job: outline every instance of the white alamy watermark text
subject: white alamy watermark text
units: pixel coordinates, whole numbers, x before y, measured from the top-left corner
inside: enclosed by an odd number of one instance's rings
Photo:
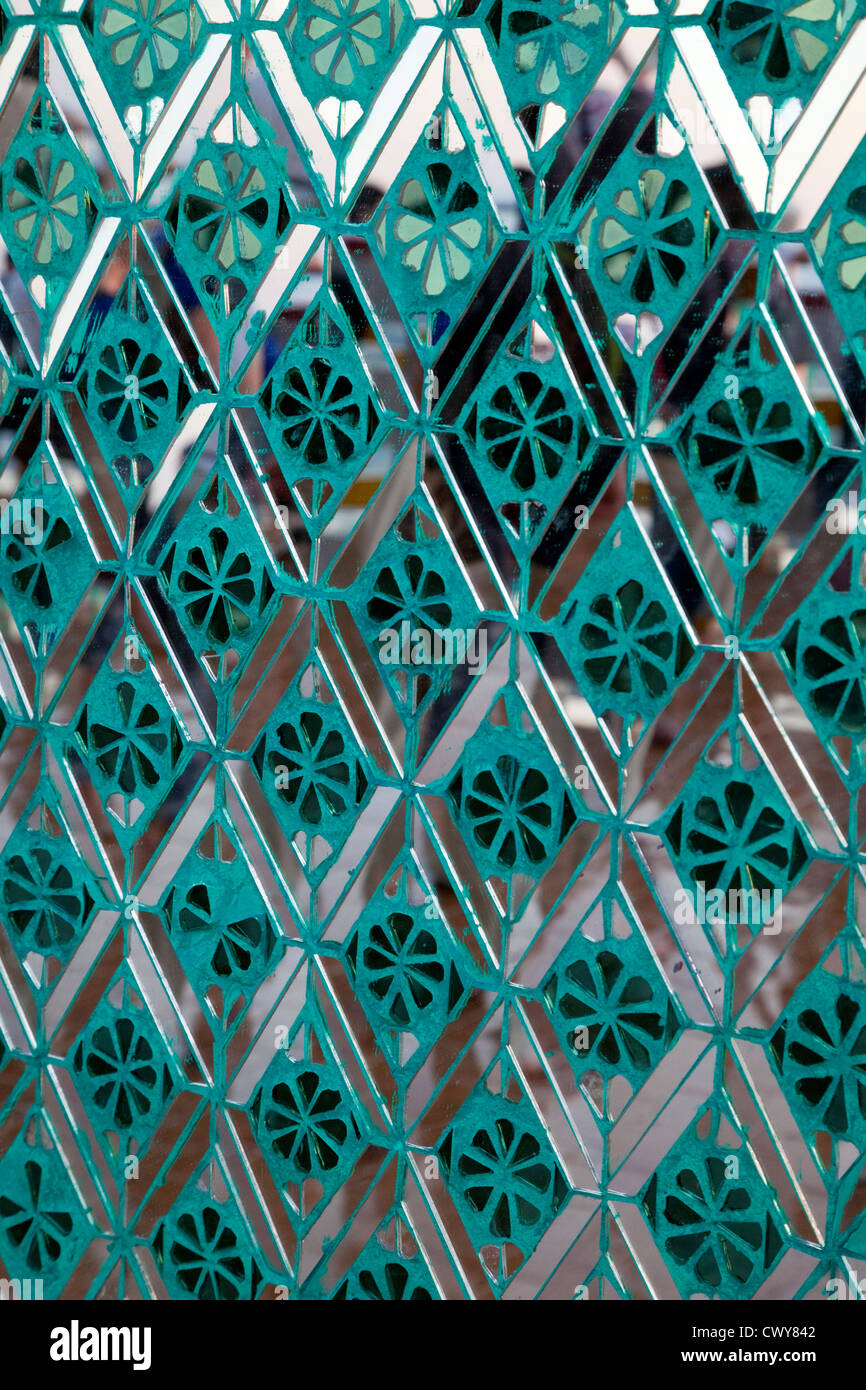
[[[744,925],[768,935],[776,935],[782,930],[782,892],[778,889],[731,889],[727,891],[713,888],[708,891],[704,883],[699,882],[694,890],[679,888],[674,895],[674,920],[677,925],[698,925],[705,926]]]
[[[0,534],[20,536],[24,544],[32,546],[41,544],[44,532],[44,509],[41,501],[28,498],[22,499],[14,498],[0,498]]]
[[[152,1330],[148,1327],[81,1326],[77,1319],[73,1319],[68,1326],[57,1326],[51,1330],[50,1356],[53,1361],[62,1362],[84,1361],[103,1362],[131,1362],[134,1370],[148,1370],[151,1365]]]
[[[384,628],[379,634],[379,660],[383,665],[414,666],[426,667],[435,666],[465,665],[474,676],[486,666],[487,654],[487,630],[476,628],[431,628],[424,626],[415,626],[407,619],[397,627]]]

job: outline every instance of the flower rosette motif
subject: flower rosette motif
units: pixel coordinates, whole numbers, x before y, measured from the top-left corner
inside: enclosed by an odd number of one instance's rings
[[[556,617],[556,637],[583,696],[599,717],[611,710],[628,722],[642,716],[647,727],[689,671],[695,648],[677,612],[676,602],[637,522],[627,513],[606,536]],[[628,577],[623,577],[624,556],[627,556]]]
[[[111,725],[95,723],[90,728],[91,743],[98,750],[96,762],[105,776],[115,780],[125,793],[132,795],[142,787],[152,788],[158,784],[159,776],[155,759],[167,751],[169,744],[168,736],[159,729],[159,713],[150,702],[140,703],[136,698],[136,691],[130,682],[122,682],[117,688],[117,703],[119,718]]]
[[[253,766],[285,832],[292,838],[301,833],[309,837],[320,836],[336,853],[353,828],[359,813],[372,792],[353,734],[338,709],[324,702],[295,697],[276,712],[253,750]]]
[[[36,264],[47,267],[53,259],[70,251],[74,242],[81,209],[81,196],[76,184],[76,169],[71,159],[56,155],[48,144],[36,145],[31,159],[19,158],[8,181],[6,204],[11,215],[15,234],[24,244],[29,255]]]
[[[371,1239],[344,1279],[338,1283],[331,1296],[336,1301],[434,1301],[440,1297],[424,1259],[419,1255],[400,1254],[384,1245],[376,1233]]]
[[[190,1185],[181,1196],[155,1234],[153,1244],[158,1266],[173,1299],[211,1301],[248,1301],[255,1298],[260,1287],[262,1276],[253,1254],[250,1239],[233,1202],[218,1202]]]
[[[160,563],[160,584],[204,670],[213,682],[223,685],[240,680],[247,660],[267,627],[276,608],[276,590],[265,547],[245,511],[233,517],[220,508],[205,527],[195,515],[187,515],[173,531]]]
[[[297,725],[281,725],[279,732],[282,747],[286,750],[288,773],[285,790],[286,800],[299,808],[299,813],[307,824],[319,826],[330,815],[342,816],[348,808],[352,785],[346,761],[346,744],[338,731],[328,727],[325,718],[312,711],[304,711]]]
[[[806,601],[784,635],[781,646],[781,658],[794,690],[812,722],[824,738],[860,738],[866,729],[866,611],[857,592],[848,594],[823,589]]]
[[[718,950],[714,927],[724,931],[729,947],[742,950],[776,914],[787,892],[803,873],[808,861],[808,847],[798,823],[763,764],[745,774],[735,769],[703,762],[698,764],[666,820],[662,835],[679,876],[696,905],[700,892],[704,894],[706,921],[701,923]],[[749,931],[744,943],[740,938],[745,927]]]
[[[78,1090],[98,1130],[132,1136],[142,1143],[147,1140],[160,1121],[172,1092],[173,1086],[168,1053],[162,1040],[144,1012],[138,1009],[114,1009],[104,1004],[72,1050],[72,1063]]]
[[[75,726],[73,747],[84,762],[94,783],[109,796],[120,797],[128,817],[133,801],[139,802],[148,819],[169,792],[180,763],[184,746],[180,726],[150,669],[137,674],[118,675],[105,665],[91,686]]]
[[[406,13],[402,0],[307,0],[291,7],[286,25],[286,35],[295,59],[299,81],[315,102],[333,97],[365,104],[375,95],[405,44],[407,32]]]
[[[288,229],[290,217],[286,181],[271,150],[272,137],[263,135],[256,145],[220,144],[208,137],[200,142],[193,160],[181,179],[167,219],[174,232],[174,252],[213,316],[235,321],[273,259],[277,245]]]
[[[224,645],[234,636],[242,637],[247,634],[252,622],[250,613],[256,593],[250,560],[246,554],[231,551],[227,533],[222,528],[213,528],[208,537],[208,545],[196,547],[187,554],[179,579],[179,588],[188,596],[185,608],[188,621],[204,632],[208,640],[218,645]]]
[[[100,400],[98,411],[103,422],[111,428],[125,445],[132,447],[160,422],[169,404],[169,393],[165,384],[163,365],[157,356],[131,338],[125,338],[115,345],[110,343],[102,351],[94,375],[94,389]]]
[[[280,1184],[300,1188],[311,1179],[321,1186],[325,1202],[350,1174],[359,1154],[362,1142],[358,1111],[346,1083],[332,1060],[319,1063],[291,1058],[281,1052],[271,1062],[252,1100],[250,1111],[257,1141],[269,1166]]]
[[[863,332],[866,327],[866,185],[861,162],[853,158],[848,164],[826,198],[814,219],[810,247],[822,288],[838,318],[837,330],[847,341],[862,371],[865,365]]]
[[[367,459],[380,419],[361,359],[346,344],[338,347],[319,344],[311,351],[307,345],[302,349],[290,345],[277,364],[261,397],[268,413],[269,430],[280,464],[290,482],[305,477],[327,480],[334,487],[355,474]]]
[[[602,16],[601,7],[587,3],[574,5],[573,0],[561,0],[555,7],[510,5],[507,24],[514,41],[514,63],[519,73],[532,73],[536,92],[540,99],[551,98],[576,77],[590,60],[590,47],[583,38],[583,30],[595,31]]]
[[[568,1187],[553,1150],[528,1100],[513,1101],[478,1088],[464,1103],[438,1148],[449,1189],[466,1228],[477,1248],[512,1244],[528,1256],[568,1199]]]
[[[386,632],[400,632],[406,623],[411,633],[422,633],[432,637],[434,630],[450,628],[454,612],[445,577],[435,566],[433,547],[424,550],[417,548],[403,552],[401,564],[385,564],[374,576],[371,595],[366,602],[366,614],[370,624],[375,625],[379,639]],[[417,663],[428,675],[436,672],[432,661]]]
[[[59,547],[66,546],[72,539],[72,532],[63,518],[49,518],[47,531],[43,523],[43,537],[31,544],[27,544],[16,538],[6,542],[3,558],[11,568],[13,588],[21,598],[37,609],[47,610],[52,607],[55,596],[49,575],[49,565],[45,562],[48,555]]]
[[[651,303],[666,286],[677,286],[685,275],[686,261],[682,253],[696,241],[695,217],[690,191],[681,180],[669,177],[665,171],[650,167],[640,175],[634,188],[623,189],[614,196],[614,212],[601,222],[598,234],[603,274],[617,286],[625,297],[642,306]]]
[[[485,876],[509,878],[517,872],[537,880],[549,867],[577,820],[576,801],[548,752],[535,736],[518,733],[516,722],[509,725],[508,752],[502,752],[502,740],[492,726],[484,724],[468,742],[445,791],[455,820],[474,860]]]
[[[747,780],[729,768],[701,764],[685,786],[683,795],[668,821],[665,836],[676,858],[691,864],[690,878],[710,889],[720,889],[725,895],[754,887],[762,891],[789,886],[801,873],[806,861],[805,845],[795,820],[763,767],[750,772]]]
[[[185,369],[172,347],[148,289],[138,275],[130,275],[91,338],[85,330],[78,345],[71,344],[63,370],[65,378],[74,378],[76,392],[94,439],[110,465],[130,506],[137,490],[148,481],[169,450],[190,399],[190,383]]]
[[[254,261],[263,250],[262,231],[269,218],[266,180],[262,171],[239,151],[224,153],[222,159],[204,158],[195,166],[193,177],[198,187],[197,193],[187,195],[183,208],[185,218],[189,221],[195,246],[202,252],[209,252],[218,266],[225,271],[240,262]]]
[[[550,837],[553,826],[549,784],[544,772],[533,766],[526,766],[510,754],[504,754],[474,777],[465,804],[466,815],[472,822],[475,839],[505,868],[513,869],[521,852],[533,863],[541,863],[551,855]]]
[[[319,1076],[311,1070],[303,1070],[289,1082],[278,1083],[273,1089],[263,1113],[263,1124],[269,1135],[271,1146],[299,1176],[304,1178],[333,1169],[338,1163],[340,1149],[348,1137],[348,1125],[341,1115],[342,1099],[339,1091],[323,1087]]]
[[[393,185],[375,222],[373,244],[378,256],[383,276],[407,324],[426,347],[437,344],[458,319],[489,258],[496,239],[496,224],[485,188],[467,151],[433,152],[422,141],[410,157],[405,172]],[[416,315],[424,319],[426,328],[415,322]]]
[[[435,696],[451,678],[457,663],[470,660],[470,650],[479,618],[477,606],[443,536],[424,536],[425,517],[417,511],[406,514],[414,518],[415,540],[404,537],[404,519],[385,536],[362,571],[354,588],[360,630],[402,717],[408,719]]]
[[[624,1075],[637,1090],[671,1047],[681,1027],[679,1015],[656,962],[633,934],[628,940],[608,939],[594,943],[577,933],[542,986],[542,998],[577,1080],[590,1069],[607,1078]]]
[[[749,318],[732,345],[717,359],[689,409],[677,434],[677,449],[691,487],[708,516],[737,528],[751,528],[751,552],[756,557],[762,539],[782,518],[821,460],[823,423],[809,409],[786,363],[782,360],[754,317]],[[736,550],[729,563],[740,563]]]
[[[860,292],[866,272],[866,186],[856,187],[849,193],[842,212],[837,215],[837,237],[835,263],[836,276],[842,288],[851,293]]]
[[[368,991],[391,1026],[400,1029],[410,1029],[434,1002],[446,978],[445,966],[439,958],[435,938],[423,923],[414,919],[413,915],[405,911],[389,913],[382,922],[372,926],[361,950],[360,970],[364,973]]]
[[[282,941],[249,867],[239,852],[233,858],[216,861],[206,858],[195,845],[183,860],[160,904],[169,935],[188,976],[202,997],[213,988],[221,990],[231,1004],[241,994],[249,1001],[256,987],[274,971],[282,953]],[[213,822],[203,833],[198,845],[203,845],[214,829]]]
[[[42,1280],[41,1297],[54,1299],[59,1296],[94,1230],[52,1137],[52,1147],[35,1146],[27,1142],[22,1131],[0,1159],[0,1252],[7,1275],[13,1279]]]
[[[20,1249],[26,1267],[38,1274],[58,1261],[74,1226],[72,1216],[66,1210],[52,1210],[47,1207],[42,1194],[45,1169],[33,1159],[25,1165],[25,1177],[30,1201],[21,1203],[0,1195],[0,1218],[6,1238],[12,1246]]]
[[[299,367],[292,367],[287,374],[283,392],[277,397],[276,409],[286,423],[283,437],[288,446],[302,454],[306,463],[312,467],[336,462],[343,463],[351,456],[363,412],[353,399],[352,383],[346,376],[333,369],[322,357],[316,357],[309,364],[308,375]]]
[[[643,1211],[683,1298],[699,1295],[742,1300],[753,1298],[783,1252],[784,1221],[771,1192],[744,1144],[726,1148],[711,1139],[700,1139],[695,1127],[683,1134],[664,1159],[640,1195]]]
[[[20,826],[13,833],[0,858],[2,916],[16,951],[23,957],[30,952],[67,961],[75,950],[100,902],[100,896],[91,874],[69,839]]]
[[[83,259],[96,216],[96,186],[90,170],[46,92],[39,87],[16,137],[12,140],[0,169],[0,218],[8,253],[28,285],[40,309],[54,307]]]
[[[866,1140],[866,989],[859,981],[840,978],[819,965],[797,989],[770,1037],[769,1054],[787,1100],[805,1137],[813,1142],[817,1133],[829,1133],[836,1142],[846,1141],[861,1150]]]
[[[364,911],[346,949],[346,965],[354,990],[393,1068],[416,1070],[462,1004],[465,994],[452,939],[439,912],[409,902],[404,889],[393,898],[382,894]],[[405,1044],[408,1036],[420,1045],[414,1053],[407,1055]]]
[[[174,90],[193,53],[200,24],[197,8],[186,0],[107,0],[98,8],[98,21],[93,30],[93,47],[108,86],[121,112],[130,104],[150,99],[158,95],[167,96]]]
[[[708,208],[709,198],[687,147],[680,155],[663,160],[650,154],[640,155],[636,170],[631,150],[624,151],[577,219],[579,242],[586,250],[586,265],[593,286],[612,325],[617,329],[621,348],[650,363],[665,340],[666,335],[704,275],[719,235],[719,225]],[[647,314],[654,323],[648,338],[643,326]]]
[[[512,109],[523,117],[527,127],[537,133],[527,118],[551,101],[569,116],[584,98],[622,21],[607,0],[500,0],[494,0],[475,14],[483,13],[492,53]]]
[[[21,507],[22,517],[29,518],[32,533],[28,536],[12,531],[0,537],[0,584],[5,599],[34,656],[51,650],[59,641],[94,572],[93,552],[70,497],[59,485],[36,491],[33,472],[29,472],[16,491],[14,502]]]
[[[707,27],[726,70],[726,75],[742,103],[757,93],[768,93],[776,103],[789,94],[806,99],[827,68],[853,20],[856,7],[833,0],[822,3],[804,3],[800,0],[719,0],[708,14]]]
[[[782,468],[794,476],[808,466],[809,436],[804,440],[788,401],[769,395],[762,386],[749,385],[732,400],[723,399],[716,402],[701,416],[697,416],[689,434],[691,458],[722,499],[729,498],[744,507],[760,505],[764,499],[761,483],[765,474],[777,475]]]
[[[519,558],[537,544],[553,517],[564,520],[558,510],[565,494],[572,491],[578,478],[583,482],[596,454],[597,425],[566,364],[555,348],[549,361],[536,351],[538,342],[556,341],[556,331],[545,314],[536,311],[521,321],[512,337],[499,346],[458,418],[458,426],[484,494],[503,522],[503,533]]]
[[[385,27],[382,22],[381,5],[374,0],[320,0],[313,0],[313,8],[319,11],[307,20],[305,31],[314,46],[312,63],[316,71],[327,76],[337,85],[348,86],[354,83],[362,69],[371,65],[376,59],[376,43],[383,38]]]
[[[30,157],[18,157],[6,182],[6,205],[15,235],[34,265],[44,270],[71,252],[77,238],[83,231],[83,198],[76,179],[76,169],[74,161],[46,144],[40,144],[35,147]]]
[[[675,609],[674,600],[642,533],[628,513],[597,549],[557,619],[563,653],[575,675],[582,693],[598,715],[612,710],[628,720],[641,714],[648,724],[686,674],[695,650]],[[622,578],[624,547],[628,556],[629,578]]]
[[[189,933],[201,932],[207,934],[211,943],[215,943],[210,965],[214,976],[219,980],[245,976],[255,967],[259,974],[261,956],[268,957],[272,950],[273,934],[268,929],[268,924],[258,917],[240,918],[236,920],[214,920],[210,896],[205,885],[199,885],[188,893],[185,905],[179,910],[178,923],[180,930]]]
[[[476,212],[480,202],[479,195],[469,183],[456,180],[446,164],[428,165],[425,180],[410,179],[401,191],[399,202],[400,210],[393,222],[393,236],[403,249],[402,265],[420,276],[422,293],[429,298],[443,295],[453,283],[466,279],[472,269],[473,255],[482,243],[483,225]]]
[[[489,383],[491,388],[477,408],[475,444],[488,463],[509,485],[509,494],[513,499],[536,494],[557,478],[566,461],[575,455],[580,423],[574,419],[574,402],[567,402],[560,381],[543,365],[525,364],[510,373],[506,381]],[[509,366],[516,368],[518,362],[509,362]]]
[[[315,884],[326,874],[354,828],[373,791],[369,768],[353,728],[344,714],[325,673],[314,663],[308,663],[297,675],[252,748],[252,767],[281,830],[301,858],[308,879]]]
[[[591,606],[592,620],[583,625],[580,634],[581,645],[595,653],[584,662],[584,671],[596,684],[627,695],[642,687],[652,699],[667,691],[665,666],[673,651],[675,640],[669,629],[667,612],[658,600],[647,597],[638,581],[630,580],[618,589],[614,598],[604,595],[596,597]]]

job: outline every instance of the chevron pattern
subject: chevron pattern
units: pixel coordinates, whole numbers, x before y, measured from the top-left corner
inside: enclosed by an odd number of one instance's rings
[[[0,0],[0,1274],[52,1299],[827,1299],[866,1275],[866,530],[863,464],[866,350],[866,5],[852,0]]]

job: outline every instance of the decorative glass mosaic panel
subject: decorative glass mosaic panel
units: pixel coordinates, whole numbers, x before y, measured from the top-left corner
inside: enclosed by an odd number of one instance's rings
[[[0,1275],[51,1299],[824,1299],[866,1274],[866,1007],[864,761],[866,722],[866,507],[862,506],[866,347],[866,8],[855,0],[84,0],[0,0]]]

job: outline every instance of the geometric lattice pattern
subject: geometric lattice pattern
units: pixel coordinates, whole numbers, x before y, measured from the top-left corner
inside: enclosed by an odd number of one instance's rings
[[[0,0],[0,1276],[38,1282],[44,1298],[297,1299],[819,1299],[866,1276],[866,492],[866,7],[858,0],[811,5],[718,0],[105,0]]]

